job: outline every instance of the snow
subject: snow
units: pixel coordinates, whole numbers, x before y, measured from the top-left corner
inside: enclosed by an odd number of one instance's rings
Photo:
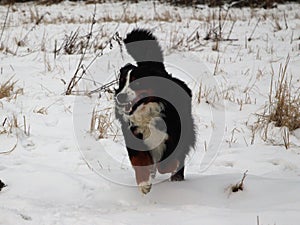
[[[111,118],[112,126],[103,139],[97,139],[97,132],[89,133],[93,109],[109,114],[113,105],[112,94],[102,92],[101,99],[96,95],[63,95],[78,64],[81,54],[68,55],[61,52],[54,57],[53,51],[56,41],[59,47],[63,42],[65,37],[79,28],[80,37],[87,34],[95,5],[66,2],[56,5],[16,4],[12,6],[0,43],[0,84],[12,77],[17,87],[24,90],[14,98],[0,98],[0,179],[7,185],[0,193],[0,224],[67,224],[213,224],[247,225],[260,224],[295,225],[300,223],[300,129],[290,132],[290,149],[283,146],[282,129],[270,126],[270,140],[264,142],[257,131],[254,137],[250,127],[256,119],[255,113],[261,112],[268,100],[272,68],[276,78],[280,66],[290,56],[288,74],[292,76],[295,89],[300,87],[300,62],[299,45],[300,29],[299,4],[280,5],[274,9],[230,9],[228,18],[224,25],[224,36],[228,36],[232,22],[236,19],[230,38],[238,40],[219,42],[219,51],[212,51],[215,42],[202,40],[213,22],[208,20],[217,9],[200,6],[196,9],[171,7],[166,4],[146,2],[135,4],[97,4],[93,36],[100,43],[105,43],[117,30],[122,37],[134,27],[151,28],[165,51],[166,68],[175,76],[184,80],[194,90],[193,115],[196,123],[197,143],[187,160],[186,181],[177,183],[168,181],[168,176],[158,174],[150,193],[144,196],[138,191],[117,121]],[[87,80],[82,80],[76,89],[80,94],[93,90],[115,78],[119,68],[132,60],[114,41],[112,49],[106,48],[103,56],[98,57],[88,70]],[[233,193],[231,187],[240,182],[245,171],[248,171],[244,183],[244,190]],[[7,6],[0,6],[0,27],[4,24]],[[96,54],[91,50],[85,55],[84,64],[88,65]],[[15,117],[19,127],[13,127],[10,134],[6,132]],[[246,41],[256,24],[261,17],[250,41]],[[44,18],[37,26],[33,23],[43,14]],[[195,29],[199,33],[200,41],[195,40]],[[202,88],[200,104],[198,98],[200,84]],[[17,41],[24,41],[21,46],[17,46]],[[281,28],[276,27],[276,19]]]

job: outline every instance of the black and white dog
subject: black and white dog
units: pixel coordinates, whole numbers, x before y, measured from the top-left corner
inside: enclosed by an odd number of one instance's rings
[[[136,29],[127,35],[124,41],[127,51],[137,62],[137,66],[130,64],[126,65],[120,69],[119,86],[115,91],[115,109],[116,117],[121,123],[123,133],[129,157],[135,172],[137,183],[141,192],[147,194],[151,188],[151,180],[157,171],[160,173],[171,173],[171,181],[180,181],[184,180],[184,163],[186,156],[195,143],[195,137],[194,124],[191,112],[191,101],[192,95],[191,91],[184,82],[168,74],[163,63],[163,56],[162,51],[156,39],[150,31],[142,29]]]

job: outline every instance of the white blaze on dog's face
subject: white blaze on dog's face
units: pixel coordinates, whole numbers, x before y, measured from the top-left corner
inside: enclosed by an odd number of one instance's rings
[[[120,82],[119,86],[120,85],[118,94],[116,96],[116,100],[119,107],[117,107],[123,111],[123,112],[128,113],[131,111],[133,105],[132,105],[134,100],[137,96],[134,90],[131,89],[130,84],[130,75],[132,71],[132,69],[128,71],[125,77],[119,79],[123,80],[123,82]],[[125,84],[121,84],[125,82]],[[121,91],[120,89],[121,87]],[[121,75],[122,77],[122,74]]]

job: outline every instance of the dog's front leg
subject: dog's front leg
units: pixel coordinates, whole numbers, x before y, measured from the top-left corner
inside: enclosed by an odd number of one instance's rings
[[[153,169],[153,162],[154,164],[151,154],[147,151],[139,151],[132,155],[130,155],[130,160],[135,171],[136,181],[139,187],[139,189],[143,194],[147,194],[151,189],[152,184],[151,183],[151,172]]]

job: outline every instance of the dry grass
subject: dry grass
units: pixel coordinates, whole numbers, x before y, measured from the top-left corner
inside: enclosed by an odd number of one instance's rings
[[[201,80],[199,87],[196,97],[196,101],[200,104],[203,98],[205,101],[205,103],[213,105],[219,102],[227,101],[233,103],[237,104],[239,111],[242,111],[245,105],[257,104],[256,103],[256,98],[255,98],[251,95],[251,91],[253,87],[253,84],[252,86],[248,86],[243,89],[242,90],[235,86],[229,86],[226,84],[221,83],[218,87],[211,86],[203,84]]]
[[[87,41],[85,37],[80,37],[79,34],[79,29],[77,29],[77,30],[73,32],[73,31],[68,35],[66,35],[60,48],[55,50],[55,54],[62,53],[71,55],[74,54],[82,54],[84,51],[85,46]]]
[[[18,81],[12,81],[13,77],[12,77],[5,81],[1,84],[0,85],[0,99],[4,98],[8,98],[8,100],[15,99],[19,94],[23,94],[23,89],[21,88],[16,88],[15,86],[17,82]]]
[[[224,4],[232,2],[235,7],[262,7],[267,8],[274,7],[274,3],[281,3],[288,2],[285,0],[259,0],[239,1],[217,0],[170,0],[164,1],[160,0],[158,1],[164,3],[166,2],[173,5],[180,6],[194,6],[198,4],[207,4],[207,5],[212,7],[224,5]],[[91,4],[109,2],[124,2],[137,3],[143,1],[141,0],[131,0],[127,1],[123,0],[85,0],[84,2],[87,4]],[[36,0],[37,3],[46,5],[57,4],[62,2],[65,0]],[[19,2],[29,2],[33,0],[1,0],[0,4],[13,4]],[[73,0],[74,2],[78,2],[82,0]],[[298,1],[296,0],[288,0],[291,1]]]
[[[16,82],[11,82],[11,79],[13,78],[11,78],[5,82],[2,85],[1,83],[0,90],[0,99],[7,97],[10,97],[12,92],[13,92],[14,87],[15,83]]]
[[[142,14],[132,9],[128,5],[130,4],[123,4],[122,12],[118,14],[114,15],[111,11],[105,11],[101,13],[98,13],[96,18],[93,18],[97,24],[101,24],[109,22],[135,24],[140,21],[147,21],[147,22],[151,21],[170,22],[170,23],[175,22],[182,22],[182,16],[180,12],[176,12],[170,8],[166,8],[162,10],[156,10],[155,3],[153,8],[154,12],[153,16]],[[75,15],[71,16],[67,16],[62,14],[47,16],[50,15],[48,12],[41,14],[38,9],[38,2],[36,6],[31,8],[29,12],[25,14],[25,16],[22,20],[22,24],[36,24],[34,25],[44,24],[48,25],[53,24],[88,24],[92,22],[91,17],[79,17]],[[199,15],[197,18],[201,18]],[[1,0],[0,1],[1,6]]]
[[[294,129],[300,128],[300,95],[299,90],[295,91],[292,85],[292,77],[287,77],[287,68],[289,61],[289,57],[288,57],[284,66],[280,66],[278,79],[275,83],[275,94],[273,97],[272,92],[273,84],[271,84],[269,101],[270,105],[269,106],[268,120],[274,122],[276,127],[287,127],[291,131],[296,130]]]
[[[114,117],[113,114],[113,109],[110,107],[99,111],[94,108],[92,114],[90,126],[90,133],[94,134],[95,135],[97,139],[109,138],[113,137],[113,141],[117,137],[118,131],[118,129],[113,126]]]
[[[43,115],[47,115],[48,113],[47,109],[49,108],[47,107],[41,107],[41,108],[33,110],[34,113],[42,114]]]
[[[0,135],[5,134],[11,134],[15,132],[12,132],[18,130],[22,133],[27,136],[30,136],[30,126],[25,116],[23,116],[23,121],[21,122],[19,121],[17,116],[14,113],[12,116],[8,117],[6,117],[0,125]],[[20,135],[20,132],[16,132],[19,133]]]
[[[99,51],[103,50],[106,46],[106,44],[109,39],[109,34],[105,28],[104,30],[104,27],[99,28],[95,34],[92,30],[90,33],[86,34],[81,34],[80,30],[78,27],[75,31],[71,31],[70,34],[66,34],[65,37],[59,47],[57,46],[57,42],[55,42],[55,47],[54,52],[56,58],[56,55],[65,54],[71,55],[76,54],[82,54],[87,51],[89,52],[87,53],[96,53]]]
[[[9,118],[7,117],[5,118],[1,124],[0,129],[0,135],[3,134],[11,134],[13,130],[13,129],[18,128],[19,128],[17,116],[15,115],[11,115],[13,116]]]
[[[269,132],[276,127],[280,128],[281,140],[282,140],[280,145],[284,145],[287,150],[290,147],[289,132],[294,130],[300,128],[300,87],[294,87],[292,81],[292,77],[287,75],[287,69],[289,62],[289,58],[288,56],[284,65],[280,65],[278,78],[274,82],[274,72],[272,68],[272,77],[270,85],[269,100],[267,104],[265,105],[263,113],[256,114],[257,118],[254,124],[250,127],[252,131],[253,137],[251,143],[255,142],[254,141],[255,134],[259,131],[261,132],[261,136],[264,141],[269,141],[273,144],[278,144],[278,140],[273,137],[275,132]]]

